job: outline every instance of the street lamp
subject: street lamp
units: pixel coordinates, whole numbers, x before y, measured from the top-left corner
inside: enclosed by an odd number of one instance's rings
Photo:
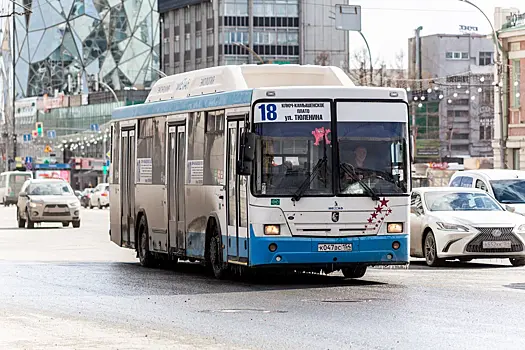
[[[111,92],[117,103],[120,102],[115,92],[108,84],[101,80],[100,79],[99,84],[100,84],[107,88]]]
[[[241,43],[235,42],[232,43],[232,44],[243,48],[250,52],[251,53],[263,64],[265,63],[263,59],[253,50],[249,47]]]
[[[490,19],[477,5],[472,2],[468,0],[460,0],[458,1],[463,2],[477,9],[485,18],[489,24],[491,28],[492,32],[492,37],[497,50],[497,54],[495,62],[497,66],[497,73],[494,82],[497,90],[499,87],[499,99],[500,109],[499,113],[500,133],[500,156],[501,168],[504,169],[506,168],[505,163],[506,150],[505,149],[505,133],[504,129],[505,125],[504,114],[504,107],[503,84],[501,84],[500,78],[503,71],[503,49],[498,39],[497,33]]]

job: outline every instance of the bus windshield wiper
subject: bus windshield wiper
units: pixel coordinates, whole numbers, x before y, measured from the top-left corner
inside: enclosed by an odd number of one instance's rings
[[[366,193],[370,196],[372,200],[376,201],[380,199],[380,198],[376,192],[371,188],[363,181],[352,172],[346,164],[340,164],[340,167],[345,173],[362,186]]]
[[[308,177],[306,178],[292,197],[292,201],[296,202],[300,200],[303,195],[309,187],[311,183],[314,179],[320,172],[322,166],[327,164],[327,158],[326,154],[323,158],[319,159],[319,160],[312,170],[312,171]]]

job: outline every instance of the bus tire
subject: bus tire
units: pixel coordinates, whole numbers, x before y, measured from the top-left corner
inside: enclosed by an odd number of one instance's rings
[[[228,269],[227,265],[223,262],[222,251],[222,247],[220,231],[216,222],[213,221],[211,229],[211,235],[209,245],[209,264],[215,278],[220,279],[225,279],[227,276]]]
[[[139,240],[138,250],[138,254],[139,260],[141,265],[145,267],[155,267],[155,260],[153,256],[149,250],[149,238],[148,227],[146,218],[143,214],[139,220],[138,229],[138,234],[137,236]]]
[[[358,265],[354,266],[345,268],[342,269],[342,272],[345,278],[350,278],[355,279],[363,277],[366,273],[367,267],[366,265]]]

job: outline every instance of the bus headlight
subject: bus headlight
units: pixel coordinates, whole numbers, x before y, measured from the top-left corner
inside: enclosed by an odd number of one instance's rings
[[[264,234],[267,235],[280,235],[280,225],[264,225]]]
[[[388,223],[387,226],[387,233],[403,233],[403,223]]]

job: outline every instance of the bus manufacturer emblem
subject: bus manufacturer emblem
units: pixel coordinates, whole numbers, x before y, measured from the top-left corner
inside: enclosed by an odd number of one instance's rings
[[[339,212],[332,212],[332,214],[331,218],[333,222],[338,222],[339,220]]]

